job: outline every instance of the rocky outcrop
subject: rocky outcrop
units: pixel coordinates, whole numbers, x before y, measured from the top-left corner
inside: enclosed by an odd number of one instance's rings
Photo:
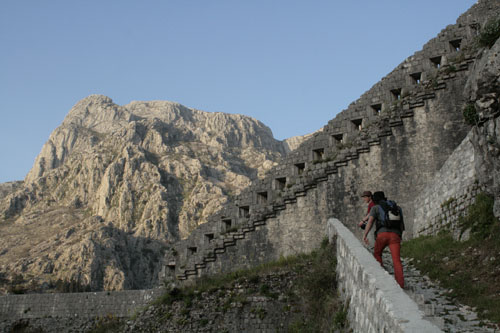
[[[8,195],[14,192],[20,188],[23,184],[23,182],[21,181],[14,181],[12,182],[0,183],[0,201]]]
[[[217,212],[232,194],[236,194],[250,183],[251,178],[261,177],[286,153],[285,144],[273,138],[271,130],[258,121],[247,116],[219,113],[210,113],[188,108],[176,103],[160,101],[134,102],[124,106],[115,105],[110,98],[94,94],[77,103],[47,141],[24,182],[9,186],[5,184],[1,187],[0,215],[3,221],[0,227],[6,236],[0,247],[0,271],[23,275],[27,273],[41,277],[40,283],[49,279],[74,280],[95,290],[147,287],[157,272],[156,264],[169,242],[185,237],[209,216]]]
[[[467,84],[466,90],[476,113],[476,123],[473,130],[472,142],[476,151],[476,171],[481,182],[486,184],[489,192],[495,197],[494,212],[495,216],[500,218],[500,105],[499,101],[500,93],[500,38],[492,47],[484,49],[480,55],[481,59],[476,64],[474,68],[474,75],[471,76]]]

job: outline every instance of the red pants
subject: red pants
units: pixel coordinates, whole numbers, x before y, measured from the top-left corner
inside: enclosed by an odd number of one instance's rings
[[[401,239],[399,235],[395,233],[391,232],[383,232],[378,234],[375,243],[374,252],[374,256],[377,261],[383,266],[382,257],[382,253],[385,247],[389,246],[393,262],[395,278],[398,284],[404,289],[404,281],[403,270],[400,257]]]

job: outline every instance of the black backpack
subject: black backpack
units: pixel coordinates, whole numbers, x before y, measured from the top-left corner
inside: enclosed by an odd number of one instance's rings
[[[381,208],[380,214],[381,220],[377,220],[377,229],[384,227],[390,229],[397,229],[403,231],[404,229],[404,224],[402,211],[401,207],[399,207],[395,201],[391,200],[384,200],[379,203],[379,207]]]

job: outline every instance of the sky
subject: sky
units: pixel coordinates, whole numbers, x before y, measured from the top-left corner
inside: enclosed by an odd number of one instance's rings
[[[474,4],[475,0],[357,0],[349,1],[327,0],[98,0],[0,0],[0,183],[24,178],[51,132],[59,126],[73,105],[90,94],[104,94],[121,106],[136,100],[166,100],[204,111],[243,114],[258,119],[270,128],[278,140],[317,131],[404,60],[411,55]]]

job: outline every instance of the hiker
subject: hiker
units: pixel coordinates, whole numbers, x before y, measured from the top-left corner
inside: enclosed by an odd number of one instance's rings
[[[361,196],[363,200],[367,205],[368,203],[368,207],[366,215],[358,224],[358,225],[361,229],[365,229],[367,223],[369,218],[369,214],[372,207],[375,205],[372,199],[372,192],[370,191],[364,191]]]
[[[395,279],[400,286],[404,289],[404,279],[403,270],[400,257],[400,253],[402,233],[404,230],[404,223],[401,209],[392,201],[387,201],[384,192],[380,191],[374,193],[372,199],[375,205],[370,211],[368,222],[364,232],[363,240],[368,244],[368,240],[367,236],[373,225],[375,222],[375,238],[374,257],[383,267],[382,257],[382,253],[385,247],[389,246],[393,262]],[[390,213],[389,203],[393,203],[398,211],[399,219],[396,218],[392,221],[389,217]]]

